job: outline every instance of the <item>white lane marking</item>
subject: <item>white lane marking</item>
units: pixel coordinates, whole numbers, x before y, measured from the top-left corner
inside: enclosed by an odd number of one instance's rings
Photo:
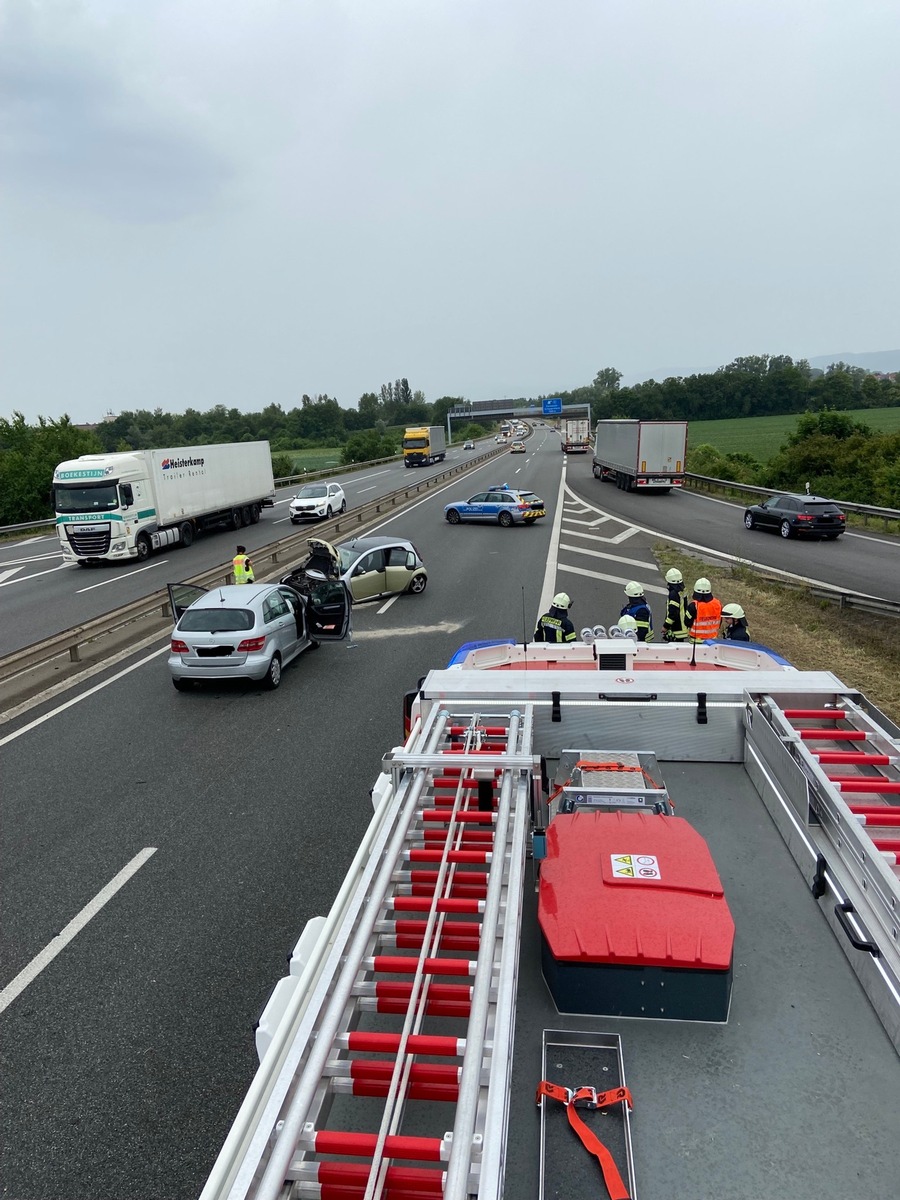
[[[44,553],[27,557],[6,559],[4,566],[21,565],[30,565],[46,561],[61,558],[58,543],[55,552]]]
[[[399,597],[399,592],[391,597],[376,611],[376,615],[381,615],[386,612]]]
[[[548,552],[547,561],[540,599],[538,612],[535,622],[549,609],[551,600],[556,591],[556,577],[559,547],[564,505],[564,495],[566,491],[565,474],[564,469],[561,474],[555,515]]]
[[[566,521],[568,525],[580,525],[589,528],[595,528],[612,520],[613,518],[606,516],[590,521],[584,521],[578,520],[567,514]],[[618,519],[617,523],[628,524]]]
[[[443,621],[437,624],[406,627],[353,631],[354,642],[361,639],[376,639],[401,636],[417,636],[422,634],[439,633],[449,634],[458,632],[466,622]]]
[[[0,747],[5,746],[24,734],[41,725],[47,721],[95,694],[110,684],[119,680],[164,653],[169,653],[170,634],[167,634],[165,645],[149,655],[125,668],[115,675],[67,701],[63,704],[0,739]],[[98,666],[100,670],[105,669],[108,664]],[[134,653],[132,648],[126,653]]]
[[[15,575],[24,568],[21,566],[14,566],[4,570],[0,570],[0,582],[4,581]]]
[[[372,490],[376,490],[377,485],[373,485],[369,487],[364,489],[358,489],[358,494],[362,494]]]
[[[385,469],[354,480],[347,480],[346,483],[348,486],[351,482],[355,483],[364,482],[372,478],[376,478],[383,475],[391,473],[389,469]]]
[[[76,594],[82,594],[106,585],[119,582],[123,579],[125,579],[166,564],[168,559],[157,560],[147,566],[123,573],[118,573],[113,577],[81,589],[77,589]]]
[[[21,540],[16,544],[19,546],[23,546],[35,543],[44,540],[57,540],[57,536],[54,532],[54,534],[37,535],[33,537]]]
[[[573,545],[561,544],[560,549],[599,558],[606,559],[643,570],[658,572],[660,566],[655,562],[649,563],[622,557],[614,554]]]
[[[43,571],[35,572],[21,578],[9,579],[4,582],[0,583],[0,587],[4,587],[16,584],[26,583],[33,579],[49,573],[52,573],[66,568],[67,564],[63,564]]]
[[[631,581],[626,577],[614,576],[592,571],[582,568],[560,564],[557,569],[561,572],[566,572],[606,582],[624,585]],[[649,584],[644,587],[645,593],[654,593],[663,596],[668,596],[668,589]]]
[[[0,1014],[4,1011],[38,976],[90,921],[156,852],[157,847],[145,847],[100,890],[97,894],[31,961],[0,993]]]

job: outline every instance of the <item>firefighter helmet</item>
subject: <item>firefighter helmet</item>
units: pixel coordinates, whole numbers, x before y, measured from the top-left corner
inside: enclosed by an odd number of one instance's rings
[[[643,585],[636,581],[631,581],[626,584],[624,591],[626,595],[631,598],[636,598],[644,595],[644,590]]]
[[[618,620],[618,626],[625,634],[629,631],[635,631],[638,629],[636,619],[628,615],[623,615]]]
[[[694,587],[694,593],[712,595],[712,587],[710,582],[706,577],[702,577],[696,580]]]
[[[738,619],[745,618],[745,613],[742,607],[736,603],[729,603],[722,607],[722,616]]]
[[[681,571],[676,568],[671,568],[666,572],[665,579],[668,584],[674,584],[683,583],[683,576]]]
[[[552,605],[554,607],[563,610],[567,610],[571,605],[571,600],[567,593],[561,592],[553,596]]]

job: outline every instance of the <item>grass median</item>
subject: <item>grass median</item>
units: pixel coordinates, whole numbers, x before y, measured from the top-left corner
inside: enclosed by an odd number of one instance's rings
[[[753,570],[738,566],[732,568],[703,561],[663,543],[654,548],[663,575],[671,566],[682,570],[688,597],[694,580],[704,574],[712,581],[714,594],[724,603],[738,603],[744,608],[751,640],[770,647],[800,669],[832,671],[846,686],[861,691],[895,722],[900,723],[900,619],[839,608],[836,604],[810,596],[802,590],[764,580]]]

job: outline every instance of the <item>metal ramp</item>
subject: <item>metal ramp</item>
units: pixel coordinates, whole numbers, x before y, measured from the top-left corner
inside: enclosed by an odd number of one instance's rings
[[[388,755],[372,800],[382,815],[355,883],[331,931],[320,936],[330,944],[297,985],[267,1053],[281,1058],[264,1094],[248,1097],[202,1196],[280,1200],[303,1197],[350,1198],[500,1197],[502,1191],[521,918],[522,877],[532,804],[539,797],[532,753],[532,713],[527,705],[483,722],[477,713],[432,709],[422,728],[417,722],[405,745]]]
[[[893,1042],[900,1053],[900,743],[848,692],[823,705],[821,695],[806,698],[794,694],[785,706],[770,694],[748,699],[745,715],[748,771],[801,869],[811,871],[810,886]]]

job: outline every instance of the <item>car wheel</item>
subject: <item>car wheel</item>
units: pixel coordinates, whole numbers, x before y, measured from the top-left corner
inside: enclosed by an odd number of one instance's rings
[[[409,586],[409,592],[415,594],[421,594],[426,589],[427,583],[427,576],[423,575],[415,575],[412,579]]]
[[[510,513],[504,511],[499,514],[498,519],[499,524],[504,527],[510,527],[513,523],[513,519]]]
[[[744,525],[749,530],[755,529],[756,523],[753,515],[748,511],[744,516]]]
[[[787,539],[791,537],[793,533],[789,520],[783,520],[780,526],[780,534],[783,538]]]
[[[329,506],[328,504],[326,512],[326,519],[329,520],[333,517],[333,510],[330,504]]]
[[[189,681],[181,678],[173,677],[172,682],[175,689],[180,692],[188,691],[190,687]]]
[[[341,505],[340,509],[340,513],[343,514],[346,510],[347,506],[346,499],[343,499]]]
[[[145,534],[142,534],[137,537],[136,544],[137,556],[139,561],[145,561],[149,558],[151,551],[151,545],[149,537]]]
[[[277,651],[270,661],[268,669],[263,681],[265,689],[274,690],[278,688],[281,682],[282,674],[282,664],[280,655]]]
[[[454,509],[450,509],[446,514],[447,521],[452,524],[459,524],[461,519],[458,511]]]
[[[188,547],[192,545],[194,538],[194,530],[191,522],[184,522],[180,528],[181,545]]]

